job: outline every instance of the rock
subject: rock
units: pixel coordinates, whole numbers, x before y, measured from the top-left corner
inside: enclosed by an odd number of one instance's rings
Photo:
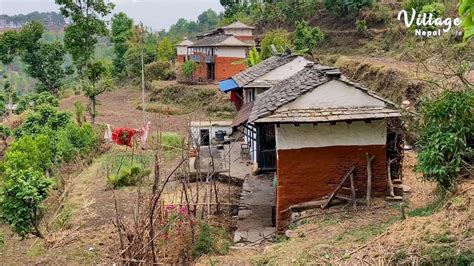
[[[411,145],[407,144],[404,145],[404,150],[412,150],[413,148]]]
[[[290,238],[294,238],[298,237],[298,234],[292,230],[286,230],[285,233],[286,236]]]
[[[410,101],[406,100],[404,100],[403,102],[402,100],[402,105],[409,106],[410,105]]]
[[[271,246],[266,246],[264,249],[263,254],[267,254],[273,252],[274,249],[276,245],[269,245]]]

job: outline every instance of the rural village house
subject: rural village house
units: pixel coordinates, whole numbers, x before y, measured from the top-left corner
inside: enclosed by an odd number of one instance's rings
[[[253,28],[240,22],[236,22],[227,26],[219,28],[198,36],[196,40],[192,41],[187,39],[177,45],[177,56],[178,62],[183,63],[189,60],[196,62],[198,64],[197,69],[194,74],[194,79],[204,81],[223,80],[242,71],[246,68],[244,61],[247,56],[248,49],[255,44],[253,38]]]
[[[290,54],[284,54],[282,55],[275,55],[257,65],[231,77],[231,79],[221,82],[220,86],[222,92],[231,92],[231,99],[239,112],[238,113],[231,126],[234,127],[240,126],[245,124],[245,140],[249,147],[251,158],[255,163],[257,162],[256,137],[255,129],[252,124],[247,123],[248,117],[253,106],[256,96],[261,93],[295,74],[304,68],[305,65],[310,62],[301,56]],[[267,168],[261,170],[266,170],[275,171],[275,165],[274,147],[270,147],[271,151],[268,160],[271,160],[264,166]],[[258,151],[262,154],[269,154],[263,147]]]
[[[300,61],[297,56],[288,54],[275,56],[221,83],[221,91],[231,91],[241,96],[243,104],[231,126],[243,126],[247,140],[253,146],[252,159],[257,171],[275,171],[277,184],[276,203],[276,228],[282,230],[288,225],[292,206],[317,199],[327,197],[344,186],[341,181],[349,176],[353,184],[354,197],[361,198],[367,194],[368,172],[368,159],[371,161],[371,191],[374,196],[394,195],[392,179],[400,180],[400,153],[402,140],[390,126],[399,120],[400,114],[393,103],[377,96],[360,85],[351,81],[342,75],[336,68]],[[284,80],[278,80],[275,76],[287,74]]]

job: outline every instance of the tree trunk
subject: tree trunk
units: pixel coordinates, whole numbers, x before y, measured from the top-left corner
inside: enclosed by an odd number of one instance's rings
[[[91,96],[89,97],[90,101],[90,108],[89,112],[91,117],[91,123],[94,124],[95,124],[96,112],[96,98],[95,96]]]

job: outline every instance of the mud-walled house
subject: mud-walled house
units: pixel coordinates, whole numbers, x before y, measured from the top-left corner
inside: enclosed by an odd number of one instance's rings
[[[224,80],[246,69],[244,61],[247,56],[248,49],[256,44],[253,39],[253,27],[244,24],[240,22],[236,22],[227,26],[221,27],[196,37],[193,41],[186,39],[176,45],[177,53],[177,62],[182,63],[188,61],[192,61],[196,63],[197,67],[193,77],[196,80],[205,81]]]
[[[232,127],[239,127],[244,131],[245,141],[249,147],[251,158],[257,166],[256,134],[256,130],[253,125],[247,122],[255,100],[257,96],[270,88],[295,74],[303,69],[310,62],[301,56],[293,54],[283,54],[279,55],[275,55],[265,60],[259,64],[231,77],[231,78],[220,83],[220,90],[227,93],[230,92],[231,98],[238,112],[233,121]],[[266,159],[268,162],[263,165],[266,167],[259,170],[263,171],[274,171],[276,166],[274,145],[267,150],[263,146],[259,152],[268,154]]]
[[[375,197],[388,195],[392,181],[387,177],[398,178],[400,172],[389,176],[388,162],[398,156],[396,150],[388,147],[396,146],[400,148],[399,141],[393,135],[389,126],[391,119],[399,119],[400,114],[392,103],[378,96],[356,83],[350,81],[336,69],[310,63],[302,70],[257,96],[248,119],[255,129],[257,146],[257,156],[267,156],[262,150],[274,150],[276,159],[276,225],[280,231],[289,224],[292,206],[313,200],[326,198],[334,193],[350,175],[353,184],[354,198],[365,198],[368,190]],[[368,168],[368,160],[370,160],[370,174]],[[266,163],[263,159],[257,163]],[[371,183],[369,190],[367,182]]]

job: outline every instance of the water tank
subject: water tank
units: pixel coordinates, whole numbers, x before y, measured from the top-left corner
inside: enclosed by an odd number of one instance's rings
[[[217,130],[219,131],[216,131],[215,135],[216,139],[216,141],[224,141],[225,132],[221,130]]]

